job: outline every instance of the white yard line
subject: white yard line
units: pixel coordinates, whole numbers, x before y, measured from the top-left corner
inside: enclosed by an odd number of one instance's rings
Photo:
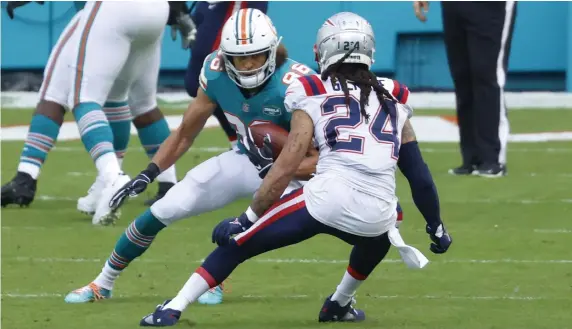
[[[541,259],[537,260],[501,259],[453,259],[449,260],[445,260],[431,261],[431,263],[440,264],[458,263],[463,264],[572,264],[572,259],[563,259],[549,260]],[[98,263],[103,262],[107,259],[95,258],[71,258],[37,257],[28,257],[20,256],[18,257],[3,257],[3,261],[58,263]],[[348,259],[338,260],[331,260],[315,258],[316,259],[292,258],[272,258],[262,259],[254,258],[248,262],[262,263],[283,264],[290,264],[294,263],[301,264],[348,264]],[[205,260],[179,260],[159,259],[142,258],[134,260],[137,262],[148,263],[174,263],[178,264],[201,263]],[[383,263],[402,263],[402,259],[384,259]]]
[[[572,229],[534,229],[534,233],[549,234],[567,234],[572,233]]]
[[[476,199],[454,200],[440,199],[440,203],[453,204],[523,204],[521,205],[530,204],[552,204],[557,203],[572,204],[572,199]],[[44,195],[35,196],[37,200],[48,201],[77,201],[79,196],[76,197],[62,196]],[[413,203],[413,200],[400,200],[401,203],[408,204]]]
[[[370,298],[379,299],[404,299],[409,300],[428,299],[437,300],[482,301],[501,300],[524,301],[547,300],[558,300],[566,298],[539,296],[473,296],[437,295],[371,295],[365,296],[357,294],[357,300]],[[25,299],[58,298],[63,298],[66,294],[58,293],[45,293],[47,292],[33,293],[6,292],[1,294],[2,297]],[[240,295],[241,298],[254,299],[322,299],[326,296],[316,295],[307,295],[303,294],[293,295],[247,295]],[[164,297],[166,294],[117,294],[113,298],[133,298],[156,297]]]

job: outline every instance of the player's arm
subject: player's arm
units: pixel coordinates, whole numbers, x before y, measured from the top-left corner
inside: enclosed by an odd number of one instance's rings
[[[296,110],[292,113],[291,128],[287,142],[278,158],[264,179],[247,213],[250,221],[254,222],[278,200],[296,173],[308,150],[308,146],[312,140],[314,129],[314,125],[312,120],[306,112],[300,110]]]
[[[403,128],[401,137],[402,143],[399,154],[398,167],[408,181],[411,189],[413,200],[419,210],[429,225],[437,225],[441,222],[440,213],[440,205],[437,190],[430,171],[423,158],[417,142],[415,133],[410,121],[411,120],[407,120]]]
[[[426,229],[434,243],[431,246],[431,250],[436,253],[441,253],[446,252],[452,241],[444,227],[440,215],[440,207],[438,193],[430,171],[428,167],[424,161],[419,148],[414,130],[409,119],[407,120],[402,130],[402,144],[399,154],[398,166],[409,183],[414,203],[423,216],[427,224]]]
[[[190,147],[194,140],[216,108],[216,104],[199,88],[197,96],[189,106],[183,117],[182,123],[161,145],[148,167],[133,179],[122,187],[115,193],[110,202],[110,207],[117,208],[123,203],[127,196],[133,196],[142,193],[151,182],[164,170],[172,166]]]
[[[182,123],[163,143],[151,161],[158,166],[161,171],[165,170],[174,164],[190,147],[210,116],[212,115],[216,107],[216,103],[211,100],[203,91],[202,88],[198,88],[197,97],[190,104],[183,117]]]
[[[316,171],[316,167],[319,157],[319,153],[314,146],[313,142],[311,142],[308,150],[305,157],[300,164],[294,176],[295,179],[302,180],[309,180],[313,176]]]

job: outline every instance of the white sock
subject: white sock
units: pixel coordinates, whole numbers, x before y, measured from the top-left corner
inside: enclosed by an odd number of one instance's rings
[[[26,162],[20,162],[18,166],[17,172],[21,172],[28,173],[32,178],[37,180],[38,177],[40,172],[40,167]]]
[[[119,162],[114,152],[108,152],[108,153],[101,155],[95,162],[99,175],[102,176],[106,183],[112,183],[121,171],[120,167]]]
[[[177,179],[176,174],[175,165],[173,165],[164,171],[158,176],[157,177],[157,181],[160,182],[164,182],[176,184],[177,183]]]
[[[180,311],[184,311],[188,305],[196,300],[203,294],[208,291],[210,287],[206,280],[200,275],[196,273],[193,273],[182,289],[179,292],[176,297],[169,302],[165,307],[166,308]]]
[[[363,280],[358,280],[353,277],[346,271],[343,277],[341,283],[337,287],[336,292],[332,295],[331,300],[336,302],[337,300],[341,307],[347,305],[355,294],[358,287],[362,284]]]
[[[106,260],[106,262],[101,272],[96,278],[93,282],[97,285],[105,289],[112,290],[116,279],[120,275],[121,271],[113,269],[109,265]]]

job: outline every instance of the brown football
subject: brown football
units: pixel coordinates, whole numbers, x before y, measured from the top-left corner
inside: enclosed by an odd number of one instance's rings
[[[250,126],[252,137],[255,143],[258,147],[262,147],[264,138],[267,134],[270,136],[274,159],[275,160],[277,159],[288,138],[288,131],[281,127],[275,124],[269,123],[261,123]]]

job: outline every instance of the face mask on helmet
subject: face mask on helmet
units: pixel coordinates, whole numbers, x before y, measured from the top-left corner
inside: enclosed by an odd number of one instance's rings
[[[272,46],[257,52],[246,54],[233,54],[222,50],[223,58],[228,76],[239,86],[243,88],[250,89],[258,87],[268,80],[274,72],[276,68],[276,46]]]

